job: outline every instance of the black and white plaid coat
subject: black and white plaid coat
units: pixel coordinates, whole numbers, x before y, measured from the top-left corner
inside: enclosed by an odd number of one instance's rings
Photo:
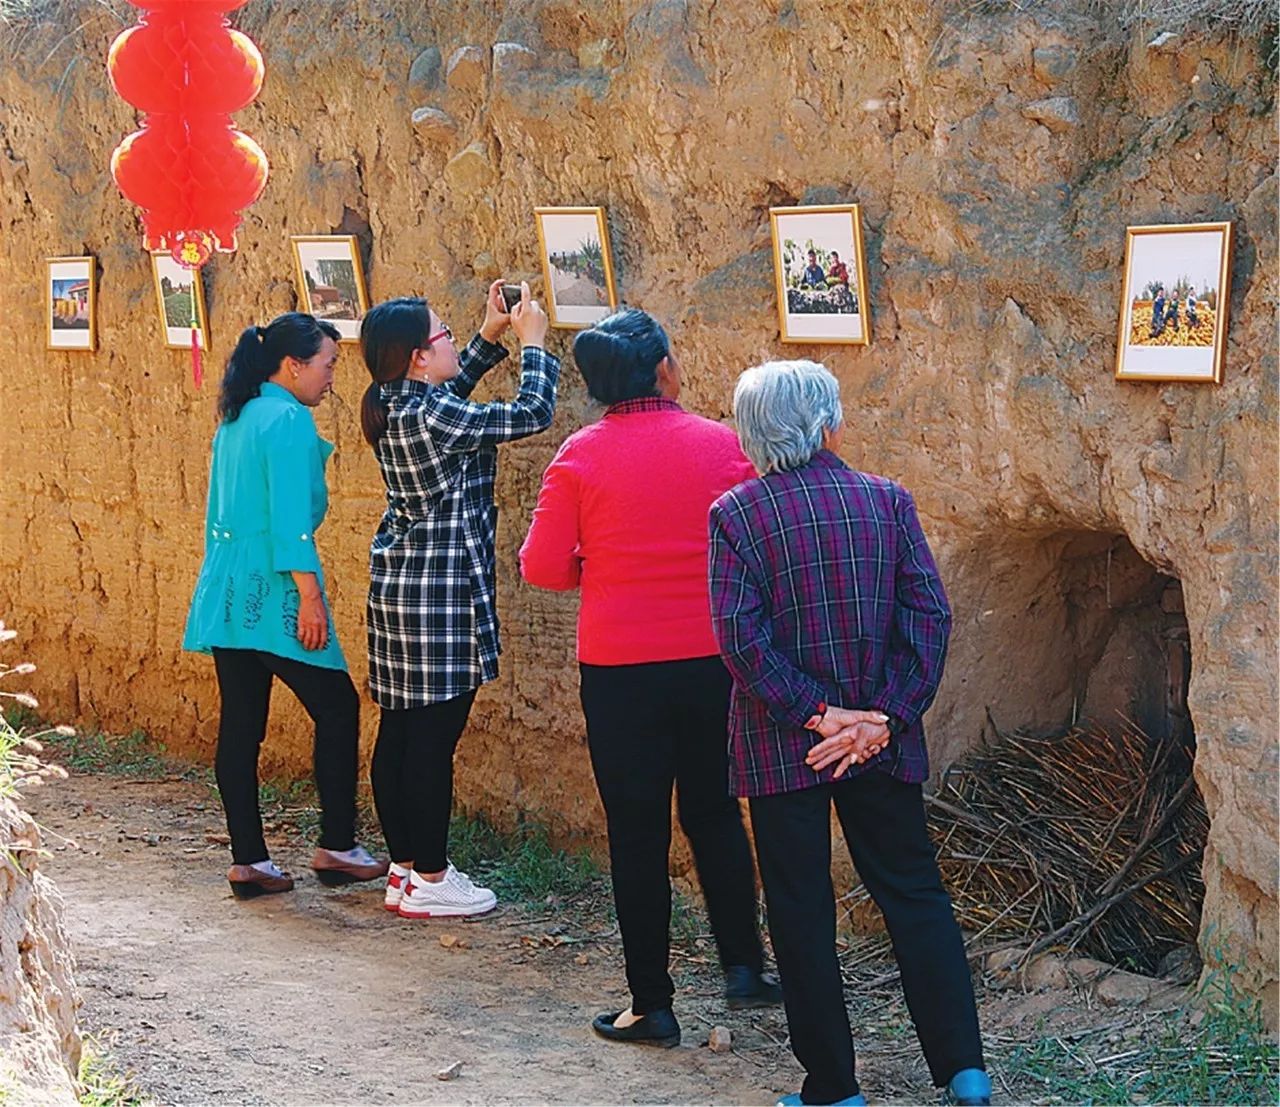
[[[388,412],[387,428],[375,450],[387,491],[388,506],[371,544],[368,608],[369,676],[371,696],[382,708],[409,709],[453,698],[497,677],[500,646],[495,597],[495,508],[493,496],[498,444],[533,435],[549,427],[554,412],[560,360],[536,347],[523,350],[520,389],[511,402],[473,403],[467,399],[482,375],[507,356],[507,350],[476,335],[461,354],[459,376],[441,386],[406,379],[381,386]]]

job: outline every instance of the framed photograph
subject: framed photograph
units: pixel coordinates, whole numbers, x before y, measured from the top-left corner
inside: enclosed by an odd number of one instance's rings
[[[604,208],[598,207],[567,208],[535,208],[535,213],[551,326],[578,330],[590,326],[615,310],[618,303]]]
[[[96,258],[89,257],[59,257],[47,259],[47,348],[53,350],[96,350]]]
[[[291,240],[295,259],[300,309],[333,324],[339,331],[343,342],[358,342],[360,322],[369,309],[369,300],[357,240],[354,236],[293,236]]]
[[[1229,298],[1231,222],[1128,227],[1115,377],[1120,380],[1189,381],[1221,383]]]
[[[191,270],[180,265],[166,252],[152,252],[151,259],[160,320],[167,348],[191,349],[192,311],[194,303],[198,345],[201,350],[208,350],[207,310],[199,270]]]
[[[771,208],[770,215],[781,339],[784,343],[870,344],[870,325],[866,293],[866,271],[859,204]]]

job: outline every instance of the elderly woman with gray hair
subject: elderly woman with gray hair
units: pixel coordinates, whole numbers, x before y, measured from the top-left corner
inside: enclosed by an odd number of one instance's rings
[[[734,392],[734,411],[742,447],[760,474],[718,498],[710,514],[710,583],[713,629],[733,683],[730,713],[730,788],[748,799],[793,1051],[807,1073],[802,1089],[780,1104],[862,1104],[835,945],[835,908],[831,877],[830,811],[833,803],[856,867],[887,922],[909,1009],[933,1078],[952,1104],[986,1104],[991,1096],[964,947],[926,829],[922,790],[929,768],[921,718],[935,696],[946,656],[950,610],[910,493],[891,480],[850,469],[837,454],[844,424],[837,381],[822,365],[808,361],[766,363],[743,373]]]

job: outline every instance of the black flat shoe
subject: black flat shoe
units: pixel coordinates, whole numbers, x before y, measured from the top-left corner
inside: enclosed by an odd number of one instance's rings
[[[238,899],[251,899],[262,895],[284,893],[294,889],[294,881],[286,871],[276,877],[248,865],[232,865],[227,872],[227,878],[234,896]]]
[[[760,973],[744,966],[728,966],[725,970],[725,993],[726,1005],[733,1010],[767,1007],[782,1004],[783,993],[777,977],[768,973]]]
[[[666,1009],[642,1015],[636,1022],[626,1027],[619,1028],[614,1025],[615,1021],[623,1012],[603,1013],[593,1019],[592,1028],[597,1034],[608,1040],[671,1048],[679,1045],[681,1040],[680,1027],[672,1011]]]

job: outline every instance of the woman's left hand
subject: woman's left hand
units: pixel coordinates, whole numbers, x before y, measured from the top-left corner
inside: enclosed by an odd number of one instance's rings
[[[859,764],[882,751],[891,739],[887,724],[870,721],[862,721],[846,727],[834,735],[814,745],[806,756],[806,764],[817,773],[832,765],[836,766],[831,779],[838,779],[852,764]]]
[[[490,284],[487,295],[485,319],[480,329],[480,334],[486,341],[495,342],[510,325],[511,318],[506,309],[501,292],[503,281],[499,279]]]

